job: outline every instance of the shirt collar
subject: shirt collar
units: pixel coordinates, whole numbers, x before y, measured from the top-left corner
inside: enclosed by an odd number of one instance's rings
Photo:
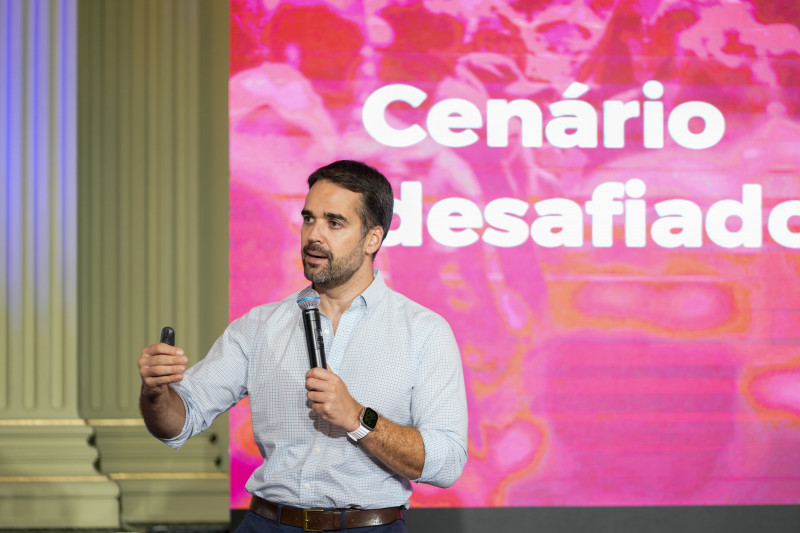
[[[386,293],[388,289],[382,276],[379,270],[374,268],[373,273],[374,278],[372,282],[357,299],[363,301],[368,309],[377,305]]]
[[[379,270],[373,267],[373,280],[369,286],[358,296],[356,297],[351,305],[351,308],[360,306],[364,306],[369,309],[377,305],[386,293],[388,289],[382,276]],[[290,298],[297,298],[297,294],[289,297]],[[313,287],[312,283],[307,287]]]

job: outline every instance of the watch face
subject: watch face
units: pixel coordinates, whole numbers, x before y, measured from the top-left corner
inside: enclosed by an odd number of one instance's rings
[[[363,414],[362,419],[362,423],[372,431],[375,427],[378,419],[378,415],[375,411],[368,407],[366,407]]]

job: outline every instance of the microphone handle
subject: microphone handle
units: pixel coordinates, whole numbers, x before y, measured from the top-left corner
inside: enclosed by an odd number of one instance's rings
[[[321,331],[321,321],[318,309],[314,308],[310,309],[303,309],[302,314],[310,365],[311,368],[318,367],[327,368],[325,354],[324,343]]]

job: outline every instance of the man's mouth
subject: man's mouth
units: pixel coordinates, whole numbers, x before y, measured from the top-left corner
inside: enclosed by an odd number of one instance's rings
[[[317,263],[329,259],[329,255],[323,251],[316,250],[312,250],[304,249],[303,253],[307,260],[313,263]]]

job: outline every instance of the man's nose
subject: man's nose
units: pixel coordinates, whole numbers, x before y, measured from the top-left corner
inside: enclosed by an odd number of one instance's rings
[[[322,240],[321,235],[321,230],[320,221],[316,219],[310,226],[307,233],[307,238],[309,242],[319,242]]]

